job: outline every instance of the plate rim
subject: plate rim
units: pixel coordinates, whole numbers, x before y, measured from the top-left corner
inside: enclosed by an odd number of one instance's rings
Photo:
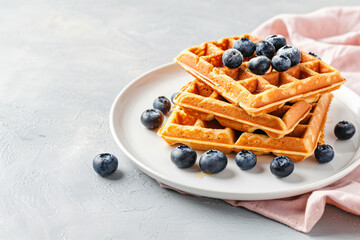
[[[151,69],[138,76],[126,85],[116,96],[111,106],[109,117],[109,123],[112,136],[116,143],[129,159],[142,171],[155,180],[178,190],[191,194],[201,196],[215,198],[220,198],[230,200],[265,200],[276,199],[295,196],[310,192],[329,185],[333,183],[352,172],[356,167],[360,165],[360,147],[355,153],[353,157],[349,162],[348,166],[346,166],[341,170],[335,174],[324,179],[305,185],[292,188],[290,192],[286,189],[274,192],[256,193],[246,193],[246,197],[234,197],[245,194],[229,192],[220,192],[212,190],[205,190],[199,187],[183,185],[151,169],[131,154],[118,137],[115,130],[115,110],[120,98],[125,95],[128,89],[129,89],[144,77],[152,73],[167,68],[172,67],[177,64],[170,62]],[[343,91],[347,91],[350,94],[360,99],[358,95],[346,86],[342,86]],[[225,197],[218,197],[219,193]]]

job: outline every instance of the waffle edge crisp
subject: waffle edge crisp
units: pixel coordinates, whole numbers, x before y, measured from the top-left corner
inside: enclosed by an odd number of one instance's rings
[[[299,64],[284,72],[278,72],[274,70],[264,75],[257,75],[252,73],[248,68],[248,60],[255,56],[248,58],[244,58],[243,64],[239,68],[231,69],[224,67],[222,63],[222,55],[224,51],[232,47],[234,42],[240,38],[247,37],[255,43],[262,40],[254,36],[246,34],[241,36],[225,38],[217,41],[206,42],[199,46],[192,47],[184,50],[174,60],[179,64],[188,72],[208,85],[231,103],[240,106],[250,115],[255,116],[271,112],[282,106],[287,102],[319,97],[322,94],[338,89],[346,81],[336,69],[317,58],[304,52],[300,52],[302,56]]]
[[[184,112],[180,106],[176,106],[166,122],[158,131],[158,135],[171,145],[179,143],[187,145],[198,150],[205,150],[214,149],[222,151],[225,153],[234,152],[238,152],[242,150],[250,150],[257,154],[266,154],[271,152],[275,155],[282,155],[290,157],[294,161],[301,161],[312,155],[318,143],[323,143],[323,132],[326,120],[327,113],[333,96],[330,92],[321,96],[317,102],[312,104],[312,109],[307,115],[294,129],[291,133],[279,139],[275,139],[263,134],[236,131],[228,127],[221,126],[218,121],[214,120],[208,121],[201,120]]]
[[[235,130],[249,132],[253,132],[258,129],[265,131],[271,138],[280,138],[293,131],[296,125],[307,116],[311,108],[309,103],[303,100],[290,105],[285,105],[278,109],[268,114],[263,114],[255,117],[248,114],[240,107],[232,104],[228,102],[215,91],[205,84],[196,79],[194,81],[189,83],[183,87],[181,92],[175,97],[174,101],[177,105],[181,106],[185,113],[193,116],[205,121],[209,121],[215,118],[223,126],[229,127]]]

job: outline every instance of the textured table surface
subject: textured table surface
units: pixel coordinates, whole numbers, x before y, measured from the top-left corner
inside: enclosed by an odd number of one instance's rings
[[[0,239],[220,239],[257,239],[360,239],[360,218],[331,206],[327,207],[324,216],[309,234],[302,234],[288,227],[242,208],[234,208],[219,200],[189,196],[160,188],[156,182],[136,168],[115,144],[109,130],[108,117],[111,104],[118,92],[139,74],[170,61],[182,49],[205,41],[248,32],[270,17],[282,13],[306,13],[328,5],[352,5],[359,1],[226,1],[162,1],[88,1],[0,1],[0,151]],[[119,171],[109,180],[96,175],[92,168],[92,158],[100,152],[113,152],[119,159]]]

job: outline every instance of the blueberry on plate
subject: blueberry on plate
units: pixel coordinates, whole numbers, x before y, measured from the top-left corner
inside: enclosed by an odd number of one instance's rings
[[[204,173],[213,174],[219,173],[225,169],[227,165],[227,158],[225,154],[220,151],[216,150],[210,150],[206,152],[200,157],[199,164],[199,165],[201,169]]]
[[[243,57],[248,57],[252,56],[255,51],[256,47],[255,43],[250,40],[247,37],[239,39],[233,43],[233,48],[236,49],[242,53]]]
[[[330,145],[326,144],[322,144],[324,145],[319,145],[315,150],[314,155],[315,153],[315,157],[319,163],[327,163],[333,160],[334,156],[334,152],[333,148]]]
[[[282,47],[286,45],[286,41],[285,37],[279,34],[275,34],[277,35],[271,35],[267,37],[266,38],[265,40],[273,44],[275,48],[275,51],[277,51]]]
[[[160,110],[163,114],[167,114],[169,111],[171,107],[171,105],[170,100],[163,96],[159,96],[161,97],[157,97],[153,102],[153,107],[156,109]]]
[[[309,54],[321,60],[321,58],[316,54],[312,52],[309,52]]]
[[[300,62],[301,58],[301,54],[299,50],[293,46],[284,46],[278,50],[276,55],[281,55],[285,56],[289,58],[291,62],[291,67],[295,66]]]
[[[283,72],[289,69],[291,65],[291,62],[289,58],[283,55],[277,55],[272,58],[271,62],[274,69],[279,72]]]
[[[144,111],[141,116],[141,121],[144,126],[149,129],[152,130],[156,129],[160,127],[164,119],[164,117],[161,111],[157,109],[148,109]]]
[[[171,97],[171,101],[174,105],[175,104],[173,100],[180,92],[175,92],[177,93],[173,93]]]
[[[290,175],[293,172],[294,168],[294,164],[292,160],[288,157],[284,156],[279,156],[275,158],[274,158],[271,163],[270,166],[270,171],[276,176],[280,178],[286,177]]]
[[[195,164],[197,156],[196,152],[193,149],[186,145],[181,145],[183,146],[179,146],[173,149],[170,156],[171,157],[171,161],[179,168],[187,168],[191,167]]]
[[[238,167],[239,167],[243,170],[249,170],[253,168],[256,164],[257,163],[257,159],[254,153],[250,151],[246,150],[242,150],[244,151],[240,151],[235,157],[235,161]]]
[[[259,41],[256,45],[256,54],[259,56],[265,56],[269,58],[270,59],[274,56],[275,52],[275,48],[273,44],[267,41],[263,40],[261,41]]]
[[[222,56],[222,61],[224,65],[225,66],[231,69],[234,69],[238,67],[242,64],[243,60],[243,56],[240,51],[239,51],[235,49],[229,49],[225,51]]]
[[[118,166],[118,159],[113,155],[109,153],[101,153],[103,154],[98,154],[93,160],[93,167],[96,172],[101,176],[104,177],[108,176],[112,174],[117,170]]]
[[[250,59],[248,66],[249,70],[253,73],[257,74],[258,75],[262,75],[266,73],[269,70],[270,66],[270,60],[268,57],[264,56],[260,56]]]
[[[335,136],[339,139],[342,140],[347,140],[353,137],[356,131],[355,126],[351,123],[347,121],[339,121],[341,122],[337,123],[334,129]]]

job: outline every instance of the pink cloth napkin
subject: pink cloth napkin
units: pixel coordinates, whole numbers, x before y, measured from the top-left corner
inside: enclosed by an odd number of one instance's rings
[[[346,85],[359,94],[360,92],[360,7],[333,7],[323,9],[304,15],[293,15],[287,14],[279,15],[267,21],[253,31],[253,34],[261,38],[265,37],[272,34],[281,34],[287,38],[289,44],[293,45],[306,52],[314,52],[326,62],[338,69],[347,80]],[[355,214],[360,215],[360,166],[347,176],[324,188],[313,191],[313,192],[290,198],[260,201],[245,201],[223,200],[234,206],[241,206],[287,225],[301,232],[309,232],[322,216],[326,203],[331,204],[348,212]],[[161,183],[160,187],[172,188]]]

